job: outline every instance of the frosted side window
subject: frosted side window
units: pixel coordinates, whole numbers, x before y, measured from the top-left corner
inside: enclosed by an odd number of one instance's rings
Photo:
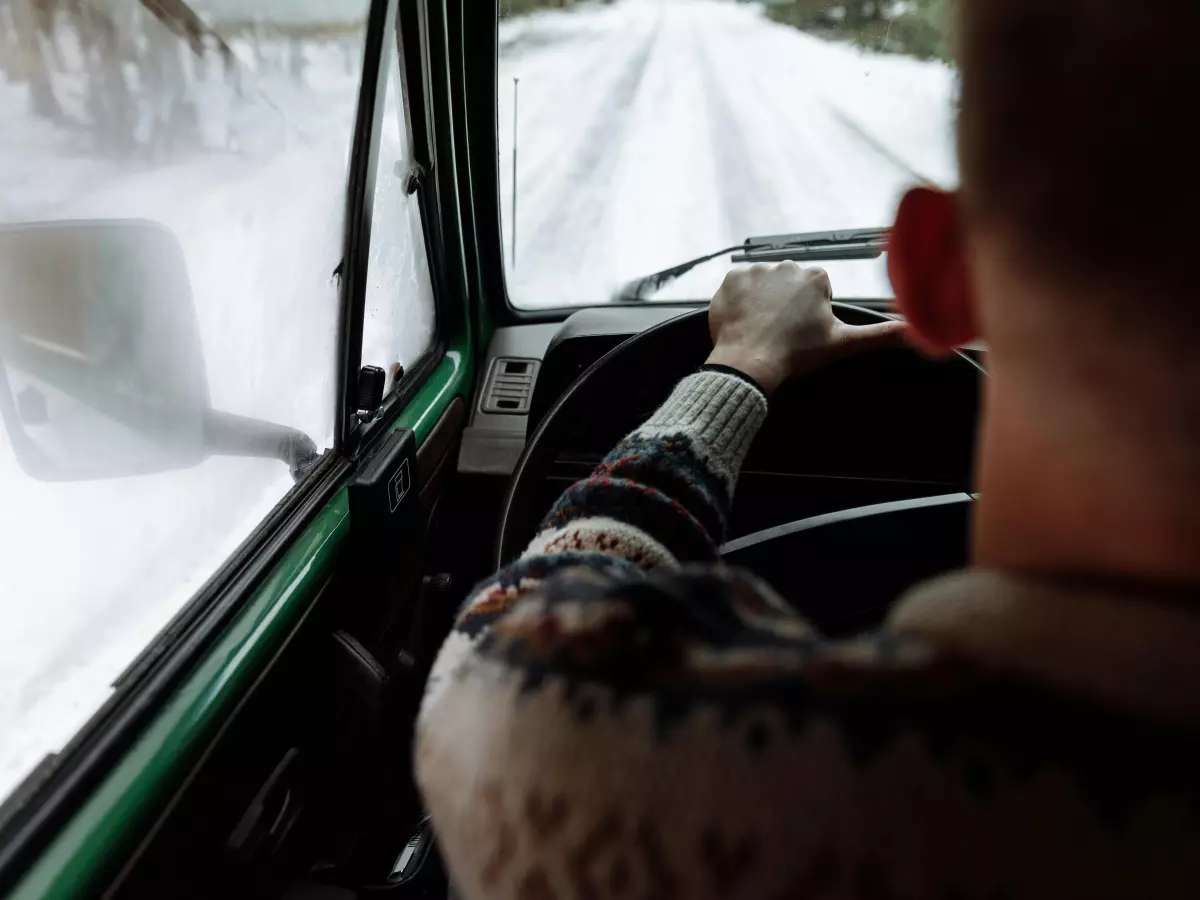
[[[362,354],[362,364],[382,367],[387,374],[385,396],[394,388],[400,368],[409,369],[432,343],[435,318],[435,304],[417,194],[406,193],[406,182],[413,163],[411,133],[400,98],[400,81],[394,51],[389,51],[385,64],[388,74],[375,185],[367,282]]]

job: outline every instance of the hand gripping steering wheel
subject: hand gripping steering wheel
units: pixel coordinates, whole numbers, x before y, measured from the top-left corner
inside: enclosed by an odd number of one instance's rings
[[[812,607],[822,597],[861,594],[860,607],[874,609],[892,592],[933,572],[964,563],[975,425],[982,368],[965,354],[939,363],[905,348],[870,352],[838,362],[781,388],[771,399],[769,417],[750,452],[744,472],[775,472],[788,483],[853,486],[852,497],[877,485],[882,499],[900,491],[902,502],[800,520],[778,509],[771,528],[726,544],[724,559],[756,570],[813,618],[830,620]],[[705,308],[684,314],[629,338],[584,371],[544,414],[518,461],[503,508],[496,551],[497,567],[516,558],[534,536],[550,495],[567,485],[561,478],[548,493],[547,486],[564,451],[577,451],[580,443],[604,453],[645,420],[680,380],[703,364],[712,349]],[[868,324],[888,318],[880,313],[835,302],[835,314],[850,325]],[[862,616],[844,616],[846,603],[830,599],[834,629],[857,627]],[[733,516],[736,532],[743,489],[739,488]]]

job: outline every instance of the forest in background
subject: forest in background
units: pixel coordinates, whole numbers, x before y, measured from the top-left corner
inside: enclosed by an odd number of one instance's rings
[[[925,59],[952,60],[949,0],[852,0],[840,3],[831,3],[827,0],[787,0],[769,4],[767,11],[769,18],[820,34],[849,38],[859,45],[876,51],[902,53]]]
[[[500,18],[509,18],[544,9],[566,9],[574,5],[574,0],[500,0]],[[611,0],[602,0],[602,2],[611,2]]]
[[[826,37],[849,39],[860,46],[877,51],[901,53],[924,59],[952,60],[948,0],[845,0],[841,2],[826,0],[766,0],[767,14],[771,19]],[[501,0],[501,18],[513,17],[541,9],[561,9],[573,6],[573,0]]]

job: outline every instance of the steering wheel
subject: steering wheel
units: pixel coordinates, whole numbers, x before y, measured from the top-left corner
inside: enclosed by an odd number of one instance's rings
[[[844,360],[784,386],[772,396],[768,419],[752,447],[744,469],[786,473],[813,483],[900,487],[909,494],[903,502],[789,523],[787,514],[777,514],[771,529],[733,541],[722,555],[727,561],[754,569],[829,631],[859,627],[901,589],[927,575],[964,563],[981,366],[964,354],[944,362],[931,361],[908,349],[874,351]],[[698,309],[641,332],[610,351],[579,376],[543,416],[516,467],[503,508],[496,550],[497,567],[515,559],[533,537],[546,510],[546,482],[561,451],[576,448],[584,431],[592,444],[612,448],[664,401],[678,381],[704,363],[712,349],[706,309]],[[850,325],[869,324],[889,317],[860,307],[835,302],[835,314]],[[831,601],[830,617],[813,608],[814,597],[845,596],[848,590],[863,597],[848,617],[845,603]],[[735,500],[735,528],[746,473]]]

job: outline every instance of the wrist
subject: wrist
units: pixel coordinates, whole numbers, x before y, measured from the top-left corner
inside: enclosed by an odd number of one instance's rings
[[[786,370],[784,366],[766,356],[736,348],[717,345],[706,361],[706,365],[726,367],[740,372],[757,385],[764,395],[769,397],[786,378]]]
[[[729,375],[751,386],[760,394],[765,396],[765,392],[760,384],[754,378],[742,371],[726,365],[710,363],[705,362],[697,371],[700,372],[715,372]]]

